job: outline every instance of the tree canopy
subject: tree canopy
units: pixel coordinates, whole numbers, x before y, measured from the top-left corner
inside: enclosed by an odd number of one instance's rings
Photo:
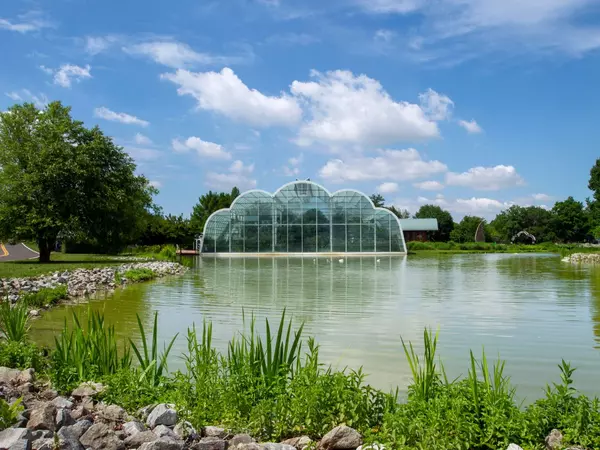
[[[471,242],[475,240],[475,236],[477,229],[479,225],[484,219],[480,217],[474,216],[465,216],[460,223],[456,224],[454,228],[450,234],[450,240],[457,242]]]
[[[377,193],[375,194],[373,194],[369,197],[373,203],[375,207],[384,207],[385,203],[385,199],[381,194]]]
[[[501,241],[508,242],[518,233],[522,231],[528,232],[536,237],[537,242],[553,241],[557,237],[552,227],[552,213],[548,210],[538,206],[531,206],[525,207],[514,205],[496,216],[489,225],[498,233],[494,237]]]
[[[0,238],[35,239],[39,245],[41,262],[48,262],[57,237],[93,240],[116,250],[140,234],[144,212],[152,205],[152,195],[156,192],[145,177],[135,175],[136,166],[131,158],[97,127],[89,129],[71,117],[70,108],[54,101],[41,111],[32,104],[15,105],[0,115]]]
[[[240,195],[240,190],[235,186],[230,193],[221,192],[221,193],[210,191],[199,198],[199,202],[194,207],[191,215],[190,224],[192,229],[195,234],[199,234],[203,232],[205,224],[209,216],[220,209],[229,208],[235,199]]]
[[[589,220],[582,202],[576,201],[573,197],[569,197],[564,201],[560,202],[556,202],[552,209],[553,217],[553,227],[558,238],[563,241],[570,242],[580,242],[584,240],[589,232],[590,224]]]
[[[442,209],[439,205],[427,204],[421,206],[415,215],[416,218],[433,218],[437,219],[438,225],[438,231],[429,233],[430,239],[434,241],[447,241],[450,239],[450,235],[455,226],[451,213]]]

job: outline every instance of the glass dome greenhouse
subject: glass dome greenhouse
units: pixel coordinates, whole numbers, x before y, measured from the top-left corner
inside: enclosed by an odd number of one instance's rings
[[[388,209],[375,207],[367,195],[355,190],[341,190],[331,194],[323,187],[311,181],[296,181],[283,186],[273,194],[260,190],[250,190],[237,197],[230,208],[219,210],[210,216],[205,225],[202,244],[202,254],[245,254],[272,253],[276,254],[379,253],[406,253],[406,247],[400,222]]]

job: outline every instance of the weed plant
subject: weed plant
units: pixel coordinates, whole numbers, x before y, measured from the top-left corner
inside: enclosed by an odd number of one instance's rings
[[[4,299],[6,300],[0,303],[0,331],[4,339],[9,342],[15,342],[19,343],[25,341],[29,327],[28,322],[29,314],[27,305],[24,302],[20,301],[12,305],[8,299]]]
[[[54,288],[42,288],[37,292],[33,292],[23,295],[22,301],[30,307],[37,308],[46,307],[58,304],[62,300],[68,298],[67,285],[62,285]]]
[[[146,268],[139,268],[133,269],[128,270],[124,273],[122,277],[132,282],[136,282],[147,281],[154,279],[156,275],[152,269]]]
[[[21,404],[21,399],[18,399],[11,404],[0,398],[0,430],[4,430],[14,424],[17,420],[18,415],[25,410]]]

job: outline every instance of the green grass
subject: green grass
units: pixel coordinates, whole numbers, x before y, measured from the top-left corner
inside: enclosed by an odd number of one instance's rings
[[[29,317],[27,303],[19,302],[11,306],[10,300],[6,299],[0,303],[0,331],[4,339],[9,342],[14,342],[21,343],[25,341],[29,330],[28,319]]]
[[[33,308],[38,308],[52,306],[57,304],[68,297],[67,285],[62,285],[54,288],[42,288],[37,292],[33,292],[23,295],[21,301]]]
[[[579,252],[591,253],[600,252],[600,248],[586,247],[576,244],[565,244],[543,243],[533,245],[515,244],[500,244],[485,242],[480,243],[472,242],[463,243],[449,242],[421,242],[413,241],[407,243],[407,252],[416,254],[423,253],[458,254],[465,253],[555,253],[564,256],[572,253]]]
[[[135,282],[148,281],[153,279],[157,276],[154,271],[148,268],[135,268],[137,269],[132,269],[125,271],[121,278],[125,278],[131,282]]]
[[[123,264],[122,260],[115,259],[105,255],[77,254],[52,253],[51,262],[46,264],[41,264],[36,260],[0,262],[0,278],[27,277],[34,277],[58,271],[62,272],[79,268],[90,269],[101,267],[115,266]]]

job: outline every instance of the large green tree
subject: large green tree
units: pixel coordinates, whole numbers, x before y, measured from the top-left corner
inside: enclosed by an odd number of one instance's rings
[[[15,105],[0,115],[0,237],[37,240],[40,253],[39,262],[48,262],[57,238],[90,240],[110,248],[117,248],[134,240],[141,231],[143,214],[152,205],[152,195],[156,192],[145,177],[135,175],[136,166],[131,158],[97,127],[89,129],[71,117],[70,108],[55,101],[40,111],[32,104]]]
[[[199,198],[199,202],[194,207],[191,215],[190,224],[192,229],[195,234],[203,233],[205,223],[210,216],[212,214],[220,209],[229,208],[235,199],[240,195],[240,190],[235,186],[230,193],[221,192],[221,193],[210,191]]]
[[[433,218],[437,219],[438,225],[438,231],[429,233],[429,238],[433,241],[438,241],[445,242],[450,240],[450,235],[455,225],[451,214],[437,205],[429,204],[421,206],[414,216],[417,218]]]
[[[590,177],[588,187],[593,193],[592,199],[587,199],[587,207],[590,217],[590,224],[591,232],[596,238],[600,238],[600,158],[596,160],[595,164],[590,171]]]
[[[559,240],[566,242],[582,242],[586,237],[590,228],[590,223],[588,214],[582,202],[576,201],[573,197],[569,197],[564,201],[560,202],[556,202],[552,209],[553,217],[553,228]]]
[[[455,242],[475,242],[475,236],[478,226],[483,220],[485,226],[485,221],[481,217],[473,216],[465,216],[460,223],[456,224],[450,235],[451,240]]]
[[[385,199],[381,194],[377,193],[370,195],[370,198],[373,203],[375,207],[384,207],[385,203]]]
[[[514,205],[496,216],[496,218],[489,224],[498,234],[499,240],[506,242],[510,242],[513,236],[522,231],[526,231],[535,236],[537,242],[542,242],[555,240],[556,236],[552,228],[552,213],[546,209],[536,206],[523,207],[518,205]]]

